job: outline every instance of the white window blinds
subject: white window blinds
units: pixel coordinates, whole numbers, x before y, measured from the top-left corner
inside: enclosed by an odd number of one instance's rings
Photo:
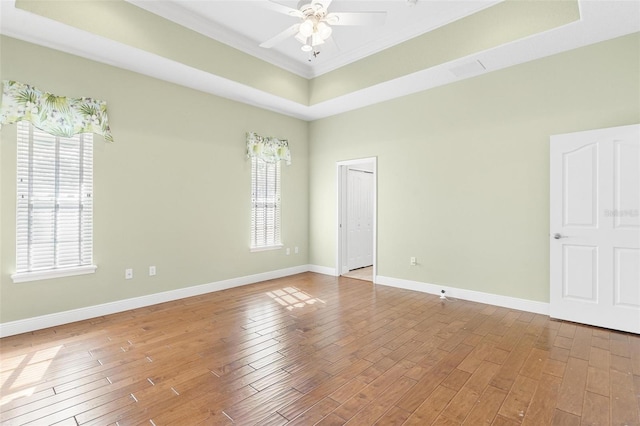
[[[81,267],[92,264],[93,232],[92,218],[93,214],[93,147],[92,134],[88,133],[76,135],[70,138],[53,136],[34,127],[30,123],[23,121],[18,123],[17,200],[17,259],[15,280],[21,274]]]
[[[281,246],[281,211],[280,162],[268,163],[257,157],[251,157],[252,166],[251,179],[252,183],[251,238],[251,248],[259,250],[261,249],[276,248]]]

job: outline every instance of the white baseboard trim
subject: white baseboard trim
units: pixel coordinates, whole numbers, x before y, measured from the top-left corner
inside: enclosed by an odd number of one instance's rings
[[[102,316],[213,292],[306,272],[313,272],[331,276],[336,276],[335,268],[313,265],[301,265],[299,266],[204,284],[97,305],[5,323],[0,323],[0,338]],[[377,284],[439,295],[442,288],[449,297],[521,310],[545,315],[549,315],[549,304],[506,296],[480,292],[377,275],[374,280]]]
[[[441,295],[441,290],[445,290],[446,296],[455,299],[459,299],[487,304],[540,314],[545,315],[549,315],[549,303],[534,301],[506,296],[463,289],[414,281],[382,276],[378,275],[375,279],[376,284],[389,286],[416,291],[437,295]]]
[[[332,276],[338,276],[338,274],[336,274],[336,270],[337,269],[328,267],[316,265],[308,265],[308,271]]]
[[[87,307],[20,320],[0,324],[0,338],[51,327],[125,311],[194,296],[259,282],[288,276],[309,271],[311,265],[301,265],[299,266],[241,277],[229,279],[211,283],[199,285],[158,293]]]

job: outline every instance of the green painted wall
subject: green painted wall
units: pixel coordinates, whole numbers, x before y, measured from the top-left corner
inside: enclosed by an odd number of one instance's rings
[[[629,124],[640,123],[640,35],[634,34],[510,68],[311,123],[310,128],[310,218],[311,264],[335,268],[336,161],[378,156],[378,275],[449,286],[543,302],[549,302],[549,135]],[[410,256],[417,256],[418,266],[409,266]]]
[[[99,269],[92,275],[14,284],[10,277],[15,267],[15,243],[16,125],[5,125],[0,132],[0,183],[1,195],[0,218],[0,322],[6,322],[269,271],[308,264],[308,123],[298,120],[38,46],[2,36],[0,40],[0,78],[18,80],[57,94],[92,97],[107,100],[115,143],[109,144],[96,135],[94,159],[94,259]],[[289,139],[293,158],[292,166],[283,167],[283,240],[286,246],[301,248],[301,254],[286,256],[283,250],[249,253],[250,185],[250,167],[245,158],[244,137],[246,130]],[[124,280],[124,268],[134,268],[134,280]],[[157,277],[148,277],[149,265],[157,266]]]

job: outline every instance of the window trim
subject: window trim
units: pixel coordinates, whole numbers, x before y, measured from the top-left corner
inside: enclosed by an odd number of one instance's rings
[[[250,249],[251,252],[257,252],[273,250],[278,250],[283,248],[284,244],[281,243],[276,245],[265,246],[255,247],[251,246]]]
[[[94,265],[86,265],[82,266],[56,269],[18,273],[12,274],[11,277],[14,283],[18,283],[65,277],[89,274],[94,274],[98,266]]]

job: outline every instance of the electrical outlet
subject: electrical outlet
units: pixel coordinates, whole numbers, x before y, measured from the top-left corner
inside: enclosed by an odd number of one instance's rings
[[[133,277],[133,269],[131,268],[129,268],[125,270],[125,279],[132,279]]]
[[[296,246],[294,249],[294,253],[297,254],[299,253],[299,247]]]
[[[286,248],[286,255],[290,255],[290,248]]]
[[[149,276],[155,276],[156,274],[156,267],[154,266],[150,266],[149,269]]]
[[[417,262],[416,257],[410,257],[410,265],[412,266],[416,266],[417,264]]]

